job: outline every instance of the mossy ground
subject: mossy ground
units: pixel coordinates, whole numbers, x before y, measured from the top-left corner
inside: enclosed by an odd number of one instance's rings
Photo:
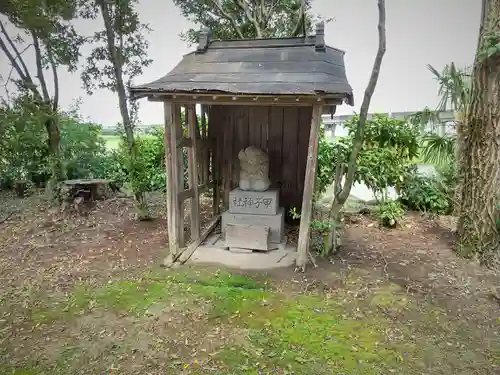
[[[354,271],[350,273],[341,289],[303,292],[291,292],[275,281],[262,275],[247,276],[230,272],[185,268],[176,271],[155,270],[129,280],[115,280],[97,287],[81,284],[65,295],[59,294],[46,295],[39,290],[11,294],[0,307],[0,328],[3,338],[0,344],[0,373],[20,375],[37,374],[294,374],[358,374],[362,375],[405,374],[491,374],[500,357],[499,347],[494,335],[483,341],[475,335],[471,326],[446,314],[442,308],[429,302],[415,299],[395,284],[383,280],[373,283]]]
[[[58,213],[51,210],[42,194],[22,200],[0,194],[0,221],[9,217],[0,227],[0,374],[74,375],[83,374],[198,375],[265,374],[490,375],[500,374],[499,273],[489,271],[470,261],[457,258],[452,249],[453,235],[443,221],[416,214],[408,214],[400,227],[389,230],[379,228],[372,218],[361,215],[347,215],[341,253],[329,260],[318,260],[320,266],[298,275],[289,269],[266,274],[231,272],[211,267],[171,270],[151,269],[164,258],[167,227],[164,194],[148,197],[157,219],[149,222],[135,221],[134,199],[116,199],[98,202],[84,214]],[[205,226],[212,218],[211,199],[202,204],[202,222]]]

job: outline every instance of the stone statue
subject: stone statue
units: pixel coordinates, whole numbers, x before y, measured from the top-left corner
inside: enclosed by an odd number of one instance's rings
[[[239,186],[241,190],[252,191],[266,191],[271,185],[268,175],[269,175],[269,159],[267,154],[262,150],[254,146],[250,146],[245,149],[243,149],[239,152],[238,156],[240,163],[240,173]]]

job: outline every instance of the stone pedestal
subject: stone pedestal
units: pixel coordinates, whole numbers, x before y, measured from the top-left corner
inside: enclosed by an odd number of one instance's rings
[[[279,189],[270,189],[264,192],[250,191],[245,191],[238,188],[233,190],[229,194],[229,212],[233,214],[238,214],[277,215],[279,207]]]
[[[274,243],[281,243],[284,231],[284,220],[285,216],[283,207],[281,207],[275,215],[265,214],[256,214],[234,213],[227,211],[222,214],[222,220],[221,227],[224,233],[227,224],[251,225],[260,226],[268,226],[270,229],[269,242]]]

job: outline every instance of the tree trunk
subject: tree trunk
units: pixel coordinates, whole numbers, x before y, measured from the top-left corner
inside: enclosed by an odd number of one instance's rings
[[[461,211],[457,229],[458,239],[456,249],[460,255],[468,257],[477,256],[486,266],[498,268],[500,264],[500,243],[499,222],[500,218],[498,206],[500,198],[500,50],[486,57],[482,52],[492,48],[484,34],[492,33],[498,35],[500,31],[500,0],[490,0],[483,3],[483,18],[481,28],[480,39],[473,72],[472,97],[463,126],[464,141],[460,163],[460,174],[462,181],[462,188]]]
[[[331,208],[330,218],[334,220],[330,234],[327,243],[329,248],[324,252],[330,253],[336,240],[336,228],[340,226],[339,220],[341,211],[350,194],[357,168],[357,158],[362,148],[364,141],[364,129],[371,100],[376,87],[383,58],[386,51],[386,17],[385,0],[378,0],[378,39],[379,43],[377,52],[368,84],[365,90],[364,97],[361,105],[359,119],[349,160],[343,186],[338,189],[338,193],[334,197]]]
[[[60,146],[60,132],[57,120],[53,118],[49,118],[45,123],[48,136],[48,144],[50,155],[51,179],[49,183],[49,191],[54,202],[61,202],[63,198],[60,191],[61,183],[66,177],[65,169],[63,164]]]
[[[110,53],[114,72],[115,83],[119,101],[119,107],[123,123],[124,131],[126,136],[131,166],[131,178],[134,179],[136,162],[138,155],[137,146],[134,137],[134,131],[129,109],[126,89],[123,78],[123,61],[122,50],[115,45],[116,39],[120,39],[121,35],[116,35],[117,31],[113,29],[113,22],[108,5],[104,0],[98,0],[97,3],[100,7],[104,23],[106,34],[107,46]],[[151,218],[149,212],[144,192],[135,187],[133,192],[136,200],[136,207],[139,220],[147,220]],[[137,185],[132,183],[133,186]]]
[[[455,175],[456,181],[453,197],[453,216],[459,216],[461,211],[462,201],[462,185],[463,183],[462,179],[459,175],[460,171],[460,157],[463,153],[464,137],[464,114],[461,112],[455,112],[454,117],[456,125],[456,132],[454,156],[454,165],[456,176]]]

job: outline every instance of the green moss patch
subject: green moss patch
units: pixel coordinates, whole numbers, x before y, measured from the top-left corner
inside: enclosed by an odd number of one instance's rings
[[[358,375],[444,373],[477,373],[499,365],[498,342],[487,342],[474,335],[474,327],[466,320],[453,318],[443,309],[427,301],[418,301],[395,284],[383,280],[369,281],[369,275],[352,272],[346,280],[345,287],[327,295],[299,295],[278,293],[266,278],[239,275],[228,272],[193,269],[182,269],[168,272],[155,270],[131,280],[115,280],[97,288],[81,285],[67,297],[55,296],[38,297],[27,309],[25,305],[19,310],[26,311],[41,341],[46,334],[52,337],[51,345],[40,345],[32,352],[39,362],[29,365],[21,363],[11,368],[0,368],[0,374],[28,374],[46,371],[52,374],[65,374],[87,365],[89,374],[109,370],[110,366],[119,366],[117,373],[129,374],[130,365],[144,373],[213,374],[296,374],[354,374]],[[4,346],[1,352],[12,358],[12,349]]]

